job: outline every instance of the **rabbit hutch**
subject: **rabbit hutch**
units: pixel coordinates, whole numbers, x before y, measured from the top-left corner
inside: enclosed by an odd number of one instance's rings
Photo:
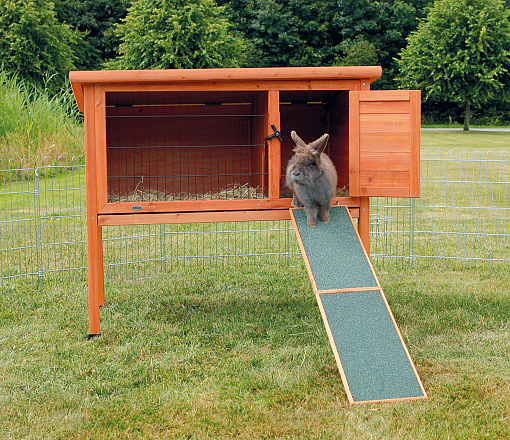
[[[344,205],[358,221],[358,232],[369,253],[369,200],[370,196],[419,197],[420,92],[407,90],[389,91],[370,91],[370,85],[383,74],[379,66],[342,67],[258,68],[186,70],[113,71],[70,72],[70,80],[78,105],[85,118],[88,254],[89,300],[89,337],[100,334],[99,310],[104,301],[102,226],[113,225],[268,220],[289,220],[292,196],[285,186],[285,169],[295,146],[289,134],[294,129],[307,143],[328,132],[330,136],[327,151],[338,173],[337,194],[331,205]]]

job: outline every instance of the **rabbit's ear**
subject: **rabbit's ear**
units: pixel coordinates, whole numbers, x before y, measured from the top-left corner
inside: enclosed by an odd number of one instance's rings
[[[322,154],[324,151],[327,145],[329,138],[329,134],[326,133],[310,144],[310,147],[315,150],[316,150],[318,155]]]
[[[297,146],[302,148],[306,147],[306,143],[299,137],[295,131],[292,131],[291,133],[291,137]]]

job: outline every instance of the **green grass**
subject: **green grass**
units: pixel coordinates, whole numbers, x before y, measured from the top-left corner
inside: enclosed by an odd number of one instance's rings
[[[439,131],[421,131],[421,150],[427,149],[432,156],[435,150],[441,150],[445,155],[448,150],[454,150],[459,156],[461,151],[466,151],[472,154],[476,151],[482,152],[484,158],[488,152],[494,152],[497,158],[503,150],[510,154],[510,132],[494,132],[472,131],[465,132],[456,130],[446,131],[441,130]],[[508,153],[504,159],[508,160]]]
[[[149,438],[330,439],[381,439],[508,438],[510,434],[510,347],[508,343],[510,320],[509,275],[474,272],[382,270],[378,275],[430,398],[424,401],[349,406],[303,264],[293,268],[274,265],[261,266],[227,271],[176,269],[160,278],[138,282],[117,282],[107,286],[107,305],[102,310],[102,337],[87,342],[86,286],[81,283],[18,283],[4,289],[0,302],[0,438],[63,439]]]
[[[17,77],[0,70],[0,160],[6,162],[10,159],[15,159],[19,162],[23,158],[28,158],[30,164],[41,163],[45,156],[50,156],[56,159],[63,154],[70,160],[73,156],[80,157],[84,155],[84,131],[73,95],[69,86],[56,95],[50,95],[47,90],[40,90]]]
[[[429,397],[426,401],[349,406],[301,257],[229,257],[238,252],[281,251],[287,239],[295,252],[295,240],[285,231],[247,232],[247,228],[262,229],[268,225],[242,224],[164,226],[164,239],[157,238],[162,226],[105,228],[107,264],[172,255],[183,259],[107,268],[107,304],[101,311],[103,336],[87,342],[87,292],[83,271],[45,276],[45,282],[3,280],[0,298],[0,439],[145,439],[149,438],[292,439],[506,439],[510,437],[510,297],[508,291],[510,276],[507,270],[489,270],[488,265],[457,272],[437,264],[416,264],[415,269],[384,258],[372,261]],[[24,236],[30,248],[1,254],[1,276],[18,274],[28,266],[37,271],[36,259],[43,258],[45,270],[85,265],[84,219],[65,216],[83,214],[83,193],[57,191],[65,187],[83,187],[83,169],[65,173],[51,173],[40,181],[41,242],[47,244],[39,257],[32,246],[38,242],[31,229],[33,213],[34,181],[0,182],[0,192],[23,193],[0,198],[1,246],[9,248],[20,245]],[[439,132],[443,138],[441,150],[508,149],[510,134]],[[441,211],[431,216],[437,230],[458,229],[457,221],[464,222],[473,213],[463,213],[455,221]],[[470,250],[495,249],[494,242],[467,242]],[[186,255],[225,255],[215,260],[183,260]],[[435,132],[423,132],[422,145],[433,145]],[[430,252],[439,252],[453,244],[443,243],[439,249],[426,242]],[[505,218],[491,219],[492,228],[503,227]],[[446,206],[458,197],[458,192],[439,201]],[[165,274],[148,280],[155,268]],[[405,217],[400,230],[408,230],[410,220]],[[503,255],[507,257],[510,243],[504,243]],[[453,163],[456,173],[466,165]],[[120,240],[132,234],[145,237]],[[509,206],[500,198],[495,206]]]

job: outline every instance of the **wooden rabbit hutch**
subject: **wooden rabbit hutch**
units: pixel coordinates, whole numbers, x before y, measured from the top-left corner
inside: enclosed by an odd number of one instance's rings
[[[339,192],[332,205],[346,205],[358,222],[358,230],[365,247],[369,252],[369,196],[419,197],[420,91],[370,91],[370,84],[381,76],[382,70],[376,66],[360,67],[328,67],[70,72],[70,79],[78,105],[85,118],[89,299],[89,336],[100,335],[99,310],[104,301],[102,226],[113,225],[266,220],[290,220],[291,197],[284,185],[285,168],[294,146],[289,134],[294,129],[307,143],[328,132],[330,140],[327,152],[337,169]]]

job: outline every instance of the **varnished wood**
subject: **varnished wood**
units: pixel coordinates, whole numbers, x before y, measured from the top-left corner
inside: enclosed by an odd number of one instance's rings
[[[246,82],[254,84],[267,81],[284,84],[290,81],[300,82],[302,86],[307,86],[306,82],[313,81],[342,80],[355,80],[364,79],[365,83],[370,83],[381,77],[382,71],[381,66],[342,66],[338,67],[289,67],[226,69],[181,69],[155,70],[93,71],[71,71],[69,77],[74,89],[79,108],[83,111],[84,103],[80,89],[86,84],[119,85],[134,85],[138,87],[145,84],[154,85],[162,83],[171,84],[181,84],[181,91],[183,88],[182,84],[198,82],[214,87],[218,83],[227,83]]]
[[[276,136],[269,140],[268,139],[269,175],[269,198],[280,198],[280,184],[281,162],[281,147],[280,140]],[[267,132],[270,134],[274,133],[272,126],[274,125],[278,131],[281,129],[280,118],[280,104],[279,91],[268,91],[268,115]]]
[[[107,133],[106,128],[106,120],[105,115],[106,107],[104,90],[99,86],[95,86],[94,101],[94,124],[96,168],[97,202],[97,209],[98,213],[107,203],[107,168],[106,137]]]
[[[175,201],[133,202],[111,203],[108,204],[98,213],[103,214],[134,214],[179,212],[218,211],[233,211],[237,210],[244,211],[252,210],[251,211],[275,209],[290,209],[292,198],[281,198],[279,199],[249,199],[219,200],[189,201]],[[358,208],[360,203],[360,198],[342,197],[336,197],[332,199],[332,205],[346,206],[350,208]],[[139,206],[143,209],[132,209]]]
[[[134,214],[110,215],[99,215],[99,223],[101,226],[122,225],[168,224],[197,223],[234,222],[259,221],[277,221],[290,219],[288,210],[273,210],[264,211],[232,211],[210,212],[194,212],[172,213]]]
[[[419,134],[414,133],[419,130],[419,104],[419,92],[404,90],[402,91],[372,91],[350,92],[350,194],[356,196],[376,196],[415,197],[419,196]]]
[[[368,258],[370,258],[370,201],[369,197],[360,197],[360,204],[358,224],[357,232],[360,238]]]
[[[421,90],[410,91],[410,97],[411,101],[410,105],[411,113],[411,149],[410,172],[410,197],[420,197],[420,151],[421,119]]]
[[[98,198],[97,185],[98,167],[96,153],[95,120],[95,86],[91,85],[87,85],[84,89],[86,107],[85,118],[85,149],[87,200],[86,198],[87,228],[88,288],[89,326],[89,335],[96,335],[100,334],[100,326],[99,307],[104,304],[104,285],[103,262],[102,233],[101,227],[98,225],[97,216]]]
[[[349,187],[350,195],[359,196],[360,194],[359,187],[360,189],[360,127],[359,104],[359,96],[360,92],[353,91],[349,93]]]
[[[331,67],[123,71],[71,72],[69,77],[80,110],[85,111],[89,288],[89,329],[91,334],[99,334],[99,306],[104,305],[104,288],[102,226],[112,225],[228,221],[289,220],[290,192],[285,186],[285,169],[294,147],[289,134],[294,129],[309,142],[327,132],[331,135],[327,151],[338,172],[338,187],[349,191],[350,196],[334,198],[332,204],[348,206],[352,217],[359,217],[359,235],[369,253],[369,196],[419,196],[419,166],[420,96],[418,91],[370,91],[370,84],[382,75],[380,66]],[[219,199],[108,203],[108,197],[126,200],[141,188],[140,194],[161,193],[157,198],[205,196]],[[223,191],[233,185],[245,185],[259,189],[263,199],[221,199]],[[276,138],[265,140],[273,133],[272,124],[282,132],[283,143]],[[189,121],[202,116],[200,128]],[[229,115],[237,115],[239,120],[229,120]]]

